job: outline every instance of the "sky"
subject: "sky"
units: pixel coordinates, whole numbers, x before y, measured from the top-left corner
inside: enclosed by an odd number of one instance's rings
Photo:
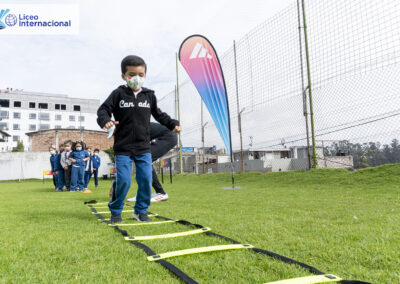
[[[30,91],[61,94],[66,94],[73,97],[98,99],[102,101],[119,85],[123,83],[120,76],[120,63],[123,57],[130,54],[138,55],[144,58],[148,66],[148,72],[145,86],[155,90],[157,96],[161,97],[172,90],[176,81],[175,68],[175,55],[182,41],[191,34],[203,34],[211,40],[220,55],[231,46],[234,39],[238,40],[249,31],[289,5],[294,0],[253,0],[244,2],[235,0],[208,1],[210,0],[194,1],[173,0],[165,1],[134,1],[130,0],[110,1],[98,0],[52,1],[46,0],[30,1],[22,0],[4,1],[0,0],[0,6],[9,3],[18,4],[75,3],[79,5],[80,21],[80,30],[78,35],[1,35],[2,45],[0,51],[1,65],[7,68],[0,68],[0,88],[10,87]],[[179,67],[181,79],[188,78],[183,69]]]

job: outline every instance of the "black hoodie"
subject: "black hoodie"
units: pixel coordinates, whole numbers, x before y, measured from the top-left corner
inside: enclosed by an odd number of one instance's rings
[[[114,115],[115,121],[120,122],[116,126],[114,134],[114,151],[116,155],[126,155],[133,156],[145,153],[150,153],[150,133],[149,128],[151,114],[161,124],[172,130],[180,123],[176,120],[172,119],[169,115],[161,111],[157,106],[157,100],[153,90],[142,88],[142,92],[138,93],[136,99],[132,90],[127,85],[121,85],[111,93],[104,103],[100,106],[97,112],[97,122],[102,129],[107,122],[111,121],[111,115]]]

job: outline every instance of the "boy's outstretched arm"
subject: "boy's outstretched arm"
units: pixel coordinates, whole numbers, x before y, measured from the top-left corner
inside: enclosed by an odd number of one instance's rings
[[[115,105],[116,95],[113,91],[109,96],[103,103],[99,108],[97,112],[97,122],[100,127],[103,128],[111,122],[111,118]]]
[[[152,100],[151,111],[153,117],[161,124],[167,127],[168,129],[173,130],[176,132],[180,132],[180,125],[179,121],[171,118],[167,113],[163,112],[158,108],[157,104],[157,100],[155,96],[156,95],[152,95],[154,96]]]

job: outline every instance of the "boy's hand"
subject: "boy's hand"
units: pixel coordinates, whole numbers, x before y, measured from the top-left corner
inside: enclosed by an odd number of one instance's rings
[[[114,125],[116,125],[120,123],[117,121],[110,121],[108,122],[107,122],[103,128],[105,130],[106,130],[113,126]]]
[[[181,131],[181,126],[175,126],[174,130],[172,130],[176,133],[180,133]]]

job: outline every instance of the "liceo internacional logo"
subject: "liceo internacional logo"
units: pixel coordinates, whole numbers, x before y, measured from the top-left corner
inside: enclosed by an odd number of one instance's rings
[[[0,10],[0,36],[4,34],[73,34],[77,34],[79,31],[79,8],[77,4],[29,4],[25,5],[21,4],[4,5],[8,8]]]
[[[0,30],[5,29],[6,27],[5,22],[4,24],[3,19],[5,16],[10,10],[8,9],[2,9],[0,12]]]

